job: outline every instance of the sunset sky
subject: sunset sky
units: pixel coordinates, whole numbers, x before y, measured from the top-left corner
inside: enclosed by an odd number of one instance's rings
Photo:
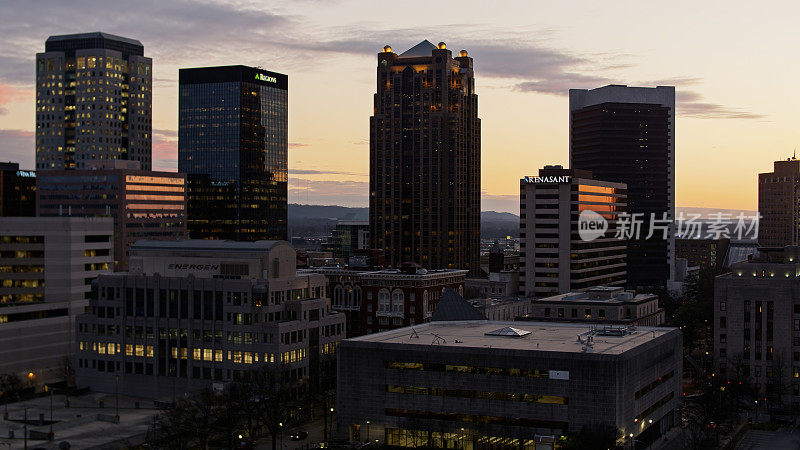
[[[598,1],[342,1],[308,0],[256,2],[209,2],[150,0],[132,2],[47,0],[43,1],[0,1],[0,158],[34,167],[34,60],[49,35],[101,31],[141,40],[154,66],[154,168],[177,170],[177,74],[180,67],[245,64],[289,75],[289,202],[367,206],[369,119],[375,87],[376,54],[387,43],[399,53],[422,40],[443,41],[455,52],[465,48],[474,59],[482,132],[482,170],[483,210],[518,212],[519,177],[535,174],[542,165],[568,163],[568,88],[594,88],[608,84],[677,86],[676,157],[677,205],[711,208],[756,209],[757,173],[772,170],[772,160],[789,157],[800,140],[800,61],[797,50],[800,46],[800,3],[792,2]]]

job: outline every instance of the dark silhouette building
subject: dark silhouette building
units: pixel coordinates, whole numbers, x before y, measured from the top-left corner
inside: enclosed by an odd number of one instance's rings
[[[245,66],[224,66],[203,68],[181,69],[179,75],[179,171],[187,174],[187,207],[189,236],[194,239],[228,239],[244,241],[287,239],[287,151],[288,147],[287,114],[288,76]]]
[[[19,170],[19,164],[9,162],[7,163],[0,163],[0,216],[5,217],[36,216],[36,176],[34,171],[24,170]]]
[[[36,169],[81,169],[103,160],[137,160],[143,170],[150,170],[152,146],[152,60],[144,56],[144,46],[136,40],[100,32],[49,36],[45,44],[45,52],[36,54]]]
[[[667,86],[647,88],[610,85],[592,90],[570,89],[570,163],[572,168],[590,170],[596,179],[627,184],[627,212],[641,224],[641,235],[628,240],[627,259],[627,278],[629,286],[665,286],[674,269],[674,236],[671,230],[666,239],[657,227],[651,239],[646,239],[652,224],[658,227],[674,221],[675,199],[674,189],[675,173],[674,159],[675,119],[675,88]]]
[[[403,262],[415,262],[428,269],[457,268],[479,274],[480,198],[480,123],[473,71],[473,61],[463,49],[455,59],[443,42],[436,46],[426,40],[398,56],[388,45],[377,56],[377,91],[374,97],[374,113],[370,120],[370,236],[373,248],[385,249],[387,264],[398,268]]]
[[[758,227],[758,244],[767,247],[783,247],[789,245],[798,245],[800,233],[800,160],[793,158],[782,161],[775,161],[773,172],[758,174],[758,211],[761,216]]]

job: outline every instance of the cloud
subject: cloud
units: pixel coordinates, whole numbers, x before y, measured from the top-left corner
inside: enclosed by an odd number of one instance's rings
[[[0,159],[5,161],[18,162],[23,169],[31,169],[35,167],[35,137],[33,131],[28,131],[13,129],[0,129]]]
[[[334,171],[325,170],[305,169],[289,169],[289,174],[300,175],[326,175],[330,174],[335,175],[365,176],[370,175],[367,173],[350,172]]]
[[[166,139],[161,135],[158,134],[154,132],[152,142],[152,164],[153,170],[176,171],[177,169],[177,140],[173,139]]]
[[[21,102],[33,99],[34,93],[33,89],[17,87],[0,81],[0,116],[8,113],[7,105],[10,103]]]
[[[306,143],[302,143],[294,142],[295,143],[290,142],[288,145],[288,148],[297,148],[306,147],[310,145]]]
[[[290,177],[288,184],[288,200],[295,203],[329,205],[360,206],[368,206],[369,182],[350,180],[341,181],[325,180],[315,180]]]

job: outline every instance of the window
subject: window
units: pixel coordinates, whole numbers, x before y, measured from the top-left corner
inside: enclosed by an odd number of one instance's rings
[[[591,309],[587,308],[586,310],[585,308],[584,317],[587,318],[591,318],[592,316]]]
[[[391,311],[390,294],[389,289],[381,289],[378,294],[378,312],[387,312]]]
[[[396,289],[392,294],[391,311],[395,313],[400,313],[401,315],[404,311],[404,294],[402,290]]]
[[[573,308],[571,312],[571,316],[574,318],[577,317],[577,309]]]
[[[720,348],[719,351],[719,356],[723,358],[726,357],[726,348]]]
[[[726,343],[727,339],[727,338],[726,334],[720,334],[720,335],[719,339],[720,343]]]
[[[559,318],[563,318],[564,316],[564,309],[562,308],[558,308],[557,313]]]
[[[726,302],[720,302],[719,307],[720,311],[726,311]]]
[[[550,317],[550,308],[545,308],[544,311],[544,316],[546,317]]]
[[[719,319],[719,326],[721,329],[725,329],[726,327],[726,318],[725,316],[721,316]]]

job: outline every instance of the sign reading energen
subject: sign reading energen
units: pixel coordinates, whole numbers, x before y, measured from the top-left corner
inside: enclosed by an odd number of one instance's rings
[[[255,75],[255,79],[259,81],[267,82],[272,83],[277,83],[277,78],[272,76],[269,76],[265,74],[261,73],[256,73]]]

